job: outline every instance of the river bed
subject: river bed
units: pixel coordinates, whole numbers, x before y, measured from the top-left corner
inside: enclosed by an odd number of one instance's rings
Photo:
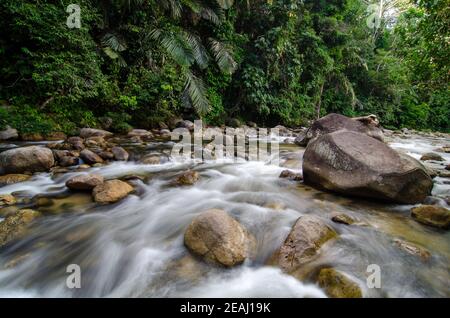
[[[48,198],[47,203],[35,208],[46,215],[36,221],[25,238],[0,250],[0,297],[326,297],[323,291],[311,280],[300,281],[277,268],[266,265],[267,259],[282,244],[295,221],[302,215],[313,214],[323,219],[339,233],[339,238],[321,249],[319,257],[308,266],[315,268],[330,266],[342,271],[357,281],[366,297],[450,297],[450,233],[421,225],[410,217],[411,205],[378,203],[322,192],[300,183],[279,178],[280,172],[287,168],[301,173],[301,160],[304,149],[290,144],[281,144],[281,167],[257,161],[234,163],[200,163],[171,161],[158,165],[146,165],[133,162],[115,162],[105,166],[87,169],[80,173],[94,172],[103,175],[106,179],[134,176],[130,182],[135,186],[136,192],[114,205],[100,206],[92,201],[90,194],[70,193],[65,186],[65,181],[81,172],[77,171],[61,174],[42,173],[33,176],[29,181],[1,187],[0,194],[12,193],[23,200],[22,207],[34,207],[36,196]],[[183,235],[191,220],[200,213],[211,208],[224,209],[248,229],[257,239],[257,251],[255,259],[232,269],[225,269],[206,264],[190,256],[183,243]],[[391,146],[418,159],[421,155],[450,143],[449,139],[415,135],[407,137],[392,136],[389,142]],[[170,187],[169,182],[174,175],[189,168],[198,171],[201,179],[194,185],[189,187]],[[406,253],[393,244],[393,239],[401,239],[422,246],[432,254],[428,262]],[[444,198],[450,196],[450,179],[436,177],[433,192],[440,204],[448,208]],[[72,263],[81,267],[81,289],[66,288],[67,267]],[[381,289],[371,289],[366,286],[367,268],[372,263],[381,267]],[[349,226],[331,222],[331,215],[336,212],[345,213],[358,221],[356,225]],[[169,148],[170,144],[156,143],[139,150],[151,153],[155,148]],[[450,154],[440,153],[448,165]]]

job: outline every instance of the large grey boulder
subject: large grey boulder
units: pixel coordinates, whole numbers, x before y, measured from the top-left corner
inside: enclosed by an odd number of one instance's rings
[[[420,162],[409,156],[397,152],[385,144],[364,134],[348,131],[339,131],[318,137],[307,146],[303,159],[303,174],[305,183],[324,189],[344,194],[408,204],[422,202],[431,192],[433,185],[432,180],[425,168]]]
[[[308,130],[303,138],[297,138],[296,143],[301,146],[305,146],[312,140],[320,136],[342,130],[352,131],[362,133],[379,140],[383,142],[383,134],[378,121],[373,115],[364,117],[350,118],[339,114],[331,113],[315,121]]]
[[[0,153],[0,173],[18,173],[29,172],[31,173],[48,171],[53,166],[55,162],[53,154],[49,148],[36,146],[29,147],[24,147],[12,149]]]

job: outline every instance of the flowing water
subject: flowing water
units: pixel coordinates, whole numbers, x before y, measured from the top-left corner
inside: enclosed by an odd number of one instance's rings
[[[284,167],[301,172],[301,159],[304,149],[288,144],[281,146],[281,167],[260,162],[218,163],[213,162],[198,164],[172,161],[159,165],[145,165],[134,162],[117,162],[101,167],[55,175],[47,173],[35,175],[29,181],[0,188],[0,194],[13,193],[22,200],[21,207],[33,207],[40,202],[38,209],[46,216],[36,219],[25,238],[0,249],[0,297],[325,297],[323,291],[312,281],[306,280],[302,282],[276,268],[265,265],[268,258],[282,243],[298,217],[309,213],[320,217],[339,233],[339,238],[321,249],[319,258],[309,265],[312,269],[330,265],[347,274],[359,283],[366,297],[450,297],[450,232],[441,231],[418,224],[409,215],[411,206],[377,203],[321,192],[300,183],[278,178]],[[210,208],[223,208],[242,223],[257,239],[257,258],[232,269],[218,268],[204,263],[190,256],[183,244],[183,234],[190,221],[198,214]],[[133,176],[130,181],[136,188],[135,193],[113,205],[99,206],[93,202],[89,194],[75,194],[68,192],[64,185],[66,180],[74,175],[89,172],[101,173],[105,178],[119,178]],[[444,139],[417,136],[406,139],[394,138],[391,145],[416,157],[450,142]],[[178,173],[189,168],[199,171],[201,178],[193,187],[171,187],[168,182]],[[392,243],[396,237],[427,248],[433,256],[427,261],[406,253]],[[378,264],[381,269],[381,289],[368,289],[366,283],[368,264]],[[67,267],[71,264],[78,264],[81,269],[81,289],[66,288]],[[332,212],[343,212],[359,221],[356,225],[348,226],[331,222]],[[437,178],[433,194],[444,197],[450,195],[449,179]],[[151,152],[171,146],[157,142],[138,152]],[[443,199],[438,204],[448,207]],[[449,154],[442,154],[449,163]],[[7,212],[0,210],[0,218]]]

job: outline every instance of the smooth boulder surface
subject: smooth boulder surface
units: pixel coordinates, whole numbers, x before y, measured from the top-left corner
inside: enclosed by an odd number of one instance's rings
[[[204,212],[194,218],[186,230],[184,237],[184,242],[188,249],[197,255],[201,256],[206,260],[223,266],[230,267],[242,263],[245,259],[250,258],[255,247],[255,240],[240,223],[230,216],[227,212],[217,209],[213,209]]]
[[[333,222],[342,224],[347,225],[351,225],[356,222],[355,221],[354,219],[346,214],[342,213],[337,213],[333,214],[332,218],[331,218]]]
[[[55,163],[54,157],[52,151],[48,148],[36,146],[32,146],[28,147],[24,147],[12,149],[0,153],[0,173],[18,173],[29,172],[31,173],[48,171]]]
[[[434,205],[422,205],[417,207],[412,208],[411,215],[417,222],[434,227],[445,229],[450,229],[450,210],[443,207],[438,206]]]
[[[8,126],[7,126],[5,130],[0,131],[0,140],[6,140],[17,139],[18,137],[18,131],[15,129]]]
[[[315,216],[309,215],[304,215],[298,219],[283,244],[274,254],[269,261],[269,264],[278,266],[284,271],[288,273],[293,273],[303,265],[315,259],[321,246],[330,240],[336,237],[337,233],[321,219]]]
[[[347,131],[340,131],[324,135],[311,142],[306,149],[303,158],[303,174],[305,183],[324,189],[348,195],[377,199],[400,203],[413,204],[422,202],[430,195],[433,185],[431,178],[422,164],[413,158],[395,151],[385,144],[364,134]]]
[[[118,146],[116,146],[112,148],[111,151],[113,153],[115,160],[122,161],[126,161],[129,159],[129,155],[127,151],[123,148]]]
[[[188,170],[177,177],[172,183],[173,185],[182,186],[192,185],[196,183],[197,182],[199,178],[199,174],[197,171],[189,170]]]
[[[124,198],[129,194],[134,191],[133,187],[127,183],[119,180],[109,180],[99,185],[94,188],[92,193],[95,201],[99,203],[106,204],[113,203],[118,201]]]
[[[378,121],[373,120],[371,121],[365,121],[358,118],[353,119],[339,114],[331,113],[315,121],[306,133],[303,139],[295,141],[301,146],[305,146],[314,139],[323,135],[341,130],[352,131],[362,133],[378,140],[383,141],[383,132],[378,126]],[[370,119],[370,116],[366,117]]]
[[[83,160],[85,162],[88,164],[90,164],[103,163],[103,159],[101,157],[90,150],[86,149],[85,149],[80,152],[80,156]]]
[[[127,136],[130,137],[151,137],[152,135],[153,134],[149,131],[142,129],[134,129],[129,132],[128,132]]]
[[[332,298],[361,298],[363,297],[361,289],[358,284],[342,273],[337,271],[332,268],[325,268],[320,270],[318,277],[318,283],[320,287],[324,289],[327,295]]]
[[[105,130],[89,128],[82,128],[80,131],[80,137],[84,138],[95,137],[108,137],[113,135],[112,133]]]
[[[80,175],[73,177],[66,181],[66,185],[69,189],[76,190],[91,190],[93,189],[104,182],[104,178],[100,175],[96,174],[83,174],[85,175]]]
[[[431,152],[423,154],[421,158],[419,159],[422,161],[445,161],[439,154]]]
[[[25,234],[28,224],[32,222],[36,218],[40,216],[39,212],[29,209],[25,209],[18,211],[12,215],[8,216],[4,221],[0,222],[0,247],[8,243],[21,237]]]

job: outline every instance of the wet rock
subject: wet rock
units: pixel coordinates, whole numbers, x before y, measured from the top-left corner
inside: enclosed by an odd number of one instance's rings
[[[205,260],[228,267],[234,266],[242,263],[245,259],[250,258],[255,247],[255,240],[240,223],[230,216],[227,212],[217,209],[213,209],[204,212],[194,218],[186,230],[184,237],[184,242],[186,246],[191,252],[204,258]]]
[[[39,133],[22,133],[20,136],[22,141],[35,141],[33,142],[39,141],[43,141],[44,139],[43,135]]]
[[[114,155],[115,160],[122,161],[127,161],[129,157],[129,155],[127,151],[123,148],[118,146],[114,147],[111,150]]]
[[[71,136],[73,137],[69,137],[67,140],[68,143],[72,144],[81,142],[82,144],[84,141],[84,139],[80,137],[76,136]]]
[[[140,159],[139,163],[146,164],[152,165],[168,163],[169,159],[167,156],[159,154],[149,154]]]
[[[51,141],[55,141],[64,140],[68,137],[62,132],[52,132],[50,133],[45,135],[45,139]]]
[[[12,128],[9,126],[7,126],[5,130],[0,131],[0,140],[10,140],[17,139],[18,137],[18,133],[16,129]]]
[[[149,131],[142,129],[134,129],[128,133],[127,136],[130,137],[152,137],[152,133]]]
[[[333,222],[347,225],[351,225],[351,224],[355,223],[355,220],[346,214],[342,213],[337,213],[333,214],[332,218],[331,218]]]
[[[87,138],[97,136],[104,137],[108,137],[113,135],[112,133],[105,130],[89,128],[82,128],[80,131],[80,137],[85,138]]]
[[[89,164],[103,163],[103,159],[101,157],[90,150],[86,149],[85,149],[80,152],[80,156],[83,161]]]
[[[318,137],[307,146],[303,159],[303,175],[305,183],[324,189],[344,194],[394,202],[415,204],[414,203],[423,202],[431,192],[433,185],[432,180],[421,163],[409,156],[395,151],[384,143],[360,133],[345,131],[339,131]]]
[[[303,177],[301,173],[296,173],[290,170],[283,170],[280,175],[279,178],[284,178],[295,181],[302,181],[303,179]]]
[[[9,194],[2,194],[4,195],[0,195],[0,207],[5,206],[13,205],[17,202],[16,201],[15,197]]]
[[[300,132],[298,134],[294,140],[294,144],[295,144],[302,147],[306,147],[309,141],[310,140],[306,139],[306,132]]]
[[[28,180],[32,177],[30,175],[22,174],[9,174],[1,176],[0,177],[0,186],[3,186],[20,182],[23,182]]]
[[[55,163],[53,154],[51,150],[45,147],[33,146],[29,147],[24,147],[12,149],[0,153],[0,172],[7,173],[18,173],[29,172],[31,173],[48,171]]]
[[[65,167],[74,166],[79,164],[79,158],[77,157],[72,157],[66,156],[68,157],[64,157],[59,161],[59,165],[63,167]]]
[[[434,227],[445,229],[450,229],[450,210],[446,209],[446,208],[434,205],[420,205],[422,206],[415,207],[411,209],[411,215],[417,222]]]
[[[76,190],[91,190],[93,189],[104,182],[104,180],[103,176],[96,174],[83,174],[85,175],[80,175],[73,177],[66,181],[66,185],[69,189]]]
[[[284,271],[288,273],[293,273],[303,265],[315,259],[322,245],[328,241],[336,237],[337,233],[323,221],[317,217],[309,215],[303,215],[296,222],[284,243],[272,256],[268,263],[270,264],[278,266]]]
[[[256,128],[259,126],[254,122],[250,121],[246,123],[248,124],[247,125],[251,128]]]
[[[14,214],[7,217],[4,221],[0,222],[0,247],[12,241],[20,238],[26,233],[27,227],[33,220],[40,216],[39,212],[29,209],[23,209],[25,210],[20,210]]]
[[[130,137],[129,142],[134,143],[141,143],[144,141],[140,138],[142,137],[136,136],[132,136],[134,137]],[[148,137],[145,139],[149,138],[151,137]]]
[[[70,154],[69,150],[52,150],[53,152],[54,158],[58,161],[59,161],[63,158],[69,156],[70,156]]]
[[[307,132],[303,140],[299,140],[296,142],[302,146],[306,146],[310,141],[320,136],[342,130],[357,132],[361,133],[378,140],[383,142],[383,133],[381,129],[375,124],[371,123],[363,122],[359,120],[355,120],[339,114],[332,113],[319,119],[315,121]]]
[[[439,177],[444,178],[450,178],[450,172],[446,171],[439,171]]]
[[[423,260],[428,260],[431,256],[430,252],[424,248],[415,244],[402,240],[398,239],[394,239],[393,241],[394,245],[398,247],[405,252],[414,256],[420,257]]]
[[[113,160],[114,158],[114,154],[112,152],[108,151],[103,151],[98,154],[103,160]]]
[[[318,283],[320,287],[324,289],[326,294],[330,297],[335,298],[362,298],[362,293],[361,289],[358,284],[342,273],[339,272],[332,268],[324,268],[320,270],[318,277]]]
[[[106,147],[107,142],[105,141],[104,137],[100,136],[92,136],[94,137],[90,137],[85,140],[85,144],[87,147],[89,142],[93,142],[94,143],[93,147],[97,146],[98,147]]]
[[[127,183],[119,180],[109,180],[100,185],[99,185],[94,188],[92,193],[95,201],[99,203],[105,204],[112,203],[116,202],[124,198],[129,194],[134,191],[133,187]]]
[[[66,173],[70,171],[68,168],[59,166],[55,166],[50,169],[50,172],[54,175],[58,174],[62,174]]]
[[[199,178],[199,174],[197,171],[189,170],[180,175],[173,181],[173,185],[183,186],[187,185],[191,185],[195,184],[198,180]]]
[[[164,140],[164,141],[166,140],[170,140],[172,136],[171,137],[171,132],[169,130],[165,129],[162,129],[156,133],[158,138]]]
[[[449,145],[442,147],[442,151],[446,153],[450,153],[450,145]]]
[[[69,147],[80,151],[84,149],[85,149],[84,140],[83,138],[77,137],[71,137],[67,139],[67,143],[72,147]]]
[[[426,153],[419,159],[422,161],[444,161],[444,159],[438,154],[430,152],[431,153]]]

